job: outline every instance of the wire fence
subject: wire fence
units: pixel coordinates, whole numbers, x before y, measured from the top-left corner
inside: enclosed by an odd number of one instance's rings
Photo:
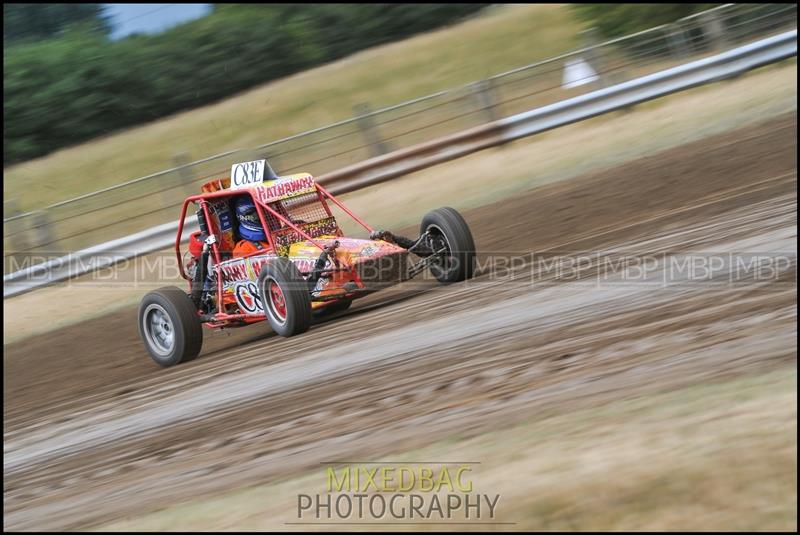
[[[362,104],[357,117],[250,149],[235,150],[194,162],[177,161],[174,168],[52,205],[38,211],[19,213],[12,201],[4,201],[4,262],[5,274],[57,255],[85,248],[174,220],[185,196],[198,193],[200,184],[227,174],[232,163],[266,157],[280,174],[307,172],[318,175],[380,155],[460,131],[670,67],[796,27],[796,4],[727,4],[674,22],[601,44],[592,30],[584,32],[585,46],[579,50],[497,75],[485,80],[375,111]]]

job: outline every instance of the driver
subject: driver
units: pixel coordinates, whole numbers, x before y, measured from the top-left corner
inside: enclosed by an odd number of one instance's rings
[[[240,257],[261,250],[265,250],[269,248],[269,244],[266,240],[265,232],[261,224],[257,210],[251,195],[243,195],[234,199],[234,210],[238,223],[239,234],[242,239],[238,241],[233,250],[233,258]]]

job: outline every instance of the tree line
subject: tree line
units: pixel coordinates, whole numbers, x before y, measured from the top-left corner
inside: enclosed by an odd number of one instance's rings
[[[136,35],[113,42],[108,37],[110,26],[98,4],[4,4],[4,165],[30,159],[105,134],[219,100],[237,92],[349,55],[355,52],[455,22],[484,8],[487,4],[217,4],[210,15],[156,35]]]

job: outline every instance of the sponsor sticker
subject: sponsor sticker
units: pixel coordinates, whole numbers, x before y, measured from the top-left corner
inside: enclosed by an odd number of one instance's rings
[[[260,185],[254,192],[258,201],[262,203],[268,203],[273,201],[297,196],[315,191],[313,177],[310,175],[295,177],[287,177],[266,182]]]
[[[264,312],[263,304],[259,295],[256,283],[250,281],[236,283],[234,287],[234,296],[241,311],[246,314],[252,315],[263,314]]]

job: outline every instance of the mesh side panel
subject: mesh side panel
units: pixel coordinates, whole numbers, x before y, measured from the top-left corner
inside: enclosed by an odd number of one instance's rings
[[[323,235],[342,235],[334,218],[329,215],[318,194],[314,192],[283,200],[270,203],[271,208],[300,228],[313,238]],[[287,226],[274,215],[264,210],[266,222],[273,235],[279,254],[286,255],[290,244],[305,239],[302,235]]]
[[[278,202],[277,204],[282,205],[283,209],[288,213],[293,223],[312,222],[328,217],[328,214],[319,198],[318,194],[314,192]]]
[[[264,218],[266,222],[268,229],[273,233],[281,229],[285,225],[278,218],[271,213],[263,209]],[[281,211],[274,204],[270,206],[280,213]]]
[[[316,193],[309,193],[298,197],[274,202],[268,205],[276,212],[296,225],[300,225],[323,220],[330,217],[328,213]],[[272,214],[264,210],[265,219],[270,231],[274,232],[279,231],[285,228],[285,224]]]

